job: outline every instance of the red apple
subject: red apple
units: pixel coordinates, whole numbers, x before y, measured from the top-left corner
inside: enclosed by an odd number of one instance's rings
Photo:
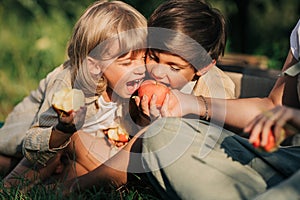
[[[280,138],[278,142],[275,141],[275,136],[272,130],[269,131],[268,136],[267,144],[264,146],[262,146],[260,145],[261,139],[259,138],[251,144],[256,148],[260,148],[258,149],[268,152],[272,152],[277,150],[279,145],[283,140],[285,137],[285,133],[284,129],[282,129],[280,134],[281,134]]]
[[[272,130],[270,130],[268,134],[268,139],[267,144],[263,147],[266,152],[270,152],[275,151],[278,147],[275,142],[275,137]]]
[[[143,82],[138,90],[138,95],[141,99],[145,94],[148,98],[149,100],[148,104],[150,102],[153,95],[154,94],[156,95],[157,99],[156,103],[157,107],[161,107],[163,103],[167,93],[169,93],[170,89],[165,85],[161,83],[157,82],[153,80],[147,80]]]
[[[255,148],[259,148],[260,146],[260,138],[257,138],[257,140],[255,140],[252,144]]]
[[[126,134],[119,134],[119,140],[120,142],[124,142],[125,143],[129,141],[128,135]]]

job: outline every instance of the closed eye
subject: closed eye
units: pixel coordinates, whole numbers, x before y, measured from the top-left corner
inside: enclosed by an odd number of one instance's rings
[[[129,60],[125,60],[121,62],[119,62],[119,65],[128,66],[132,64],[132,62],[129,58]]]
[[[180,68],[179,68],[175,65],[171,64],[170,66],[169,64],[171,71],[173,71],[177,72],[181,70]]]
[[[159,57],[157,56],[156,55],[153,51],[150,50],[148,53],[148,55],[149,59],[153,60],[158,63],[159,63]]]

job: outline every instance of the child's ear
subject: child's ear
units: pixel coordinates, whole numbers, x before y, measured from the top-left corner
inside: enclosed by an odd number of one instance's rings
[[[216,61],[217,60],[213,60],[210,64],[205,67],[204,67],[196,72],[197,77],[198,76],[202,76],[208,72],[214,65],[215,67]]]
[[[97,75],[101,73],[102,72],[101,67],[98,61],[97,60],[93,58],[88,56],[87,59],[87,64],[91,73],[95,75]]]

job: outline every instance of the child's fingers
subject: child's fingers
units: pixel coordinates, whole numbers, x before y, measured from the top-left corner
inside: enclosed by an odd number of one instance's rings
[[[148,96],[146,95],[144,95],[140,101],[140,104],[139,105],[143,112],[145,114],[149,116],[150,116],[150,111],[148,103]]]
[[[72,112],[68,115],[65,115],[61,113],[59,116],[59,121],[66,124],[71,124],[73,122],[74,116],[74,114],[76,113]]]
[[[150,109],[155,107],[156,109],[157,105],[156,106],[157,99],[157,95],[155,94],[153,94],[150,101],[149,106],[150,104]]]
[[[135,95],[134,99],[137,106],[139,106],[141,101],[140,97],[136,96]]]
[[[164,117],[169,117],[170,115],[170,113],[168,109],[169,101],[169,97],[170,99],[169,93],[167,93],[162,106],[161,109],[161,115]]]
[[[80,108],[80,109],[73,114],[74,119],[74,123],[77,130],[81,129],[81,128],[84,124],[86,114],[87,110],[87,107],[85,106],[81,107]]]
[[[150,115],[152,119],[155,119],[160,117],[161,116],[160,109],[158,109],[156,102],[157,102],[157,98],[156,94],[153,94],[153,95],[150,102]]]

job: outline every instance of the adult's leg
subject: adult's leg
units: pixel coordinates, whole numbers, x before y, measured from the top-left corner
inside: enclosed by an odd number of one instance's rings
[[[62,164],[60,158],[61,160],[61,153],[59,153],[47,163],[47,166],[35,165],[31,163],[25,158],[23,158],[20,162],[4,179],[4,185],[7,189],[8,188],[16,186],[20,186],[24,192],[28,191],[30,189],[36,184],[50,177],[54,173],[55,173],[57,169],[61,167]]]
[[[221,146],[222,142],[227,138],[233,138],[233,133],[223,130],[219,127],[194,119],[166,118],[162,118],[151,125],[143,139],[143,160],[145,169],[149,171],[149,177],[154,183],[158,183],[166,198],[179,199],[249,199],[266,190],[266,184],[262,176],[246,164],[244,165],[239,162],[235,161],[225,153]],[[243,149],[235,149],[238,151],[243,151]],[[207,134],[213,132],[217,134]]]
[[[4,176],[8,174],[18,163],[21,159],[21,158],[10,157],[6,156],[0,154],[0,176]]]
[[[274,200],[272,199],[280,200],[295,199],[299,199],[300,197],[300,171],[299,171],[286,180],[272,188],[268,190],[262,194],[256,197],[255,200]]]
[[[281,147],[276,151],[271,153],[262,151],[256,149],[249,143],[247,139],[234,135],[235,136],[225,138],[221,144],[221,148],[223,148],[228,156],[244,165],[248,165],[249,166],[260,174],[263,178],[267,184],[267,188],[273,187],[291,176],[295,173],[300,169],[300,147],[298,146]]]
[[[33,122],[39,107],[39,103],[34,100],[33,96],[29,96],[24,98],[22,102],[15,106],[12,112],[8,115],[4,124],[0,129],[0,174],[7,175],[7,173],[11,171],[22,158],[23,157],[21,152],[22,146],[22,141],[26,134],[26,132],[32,124]]]

